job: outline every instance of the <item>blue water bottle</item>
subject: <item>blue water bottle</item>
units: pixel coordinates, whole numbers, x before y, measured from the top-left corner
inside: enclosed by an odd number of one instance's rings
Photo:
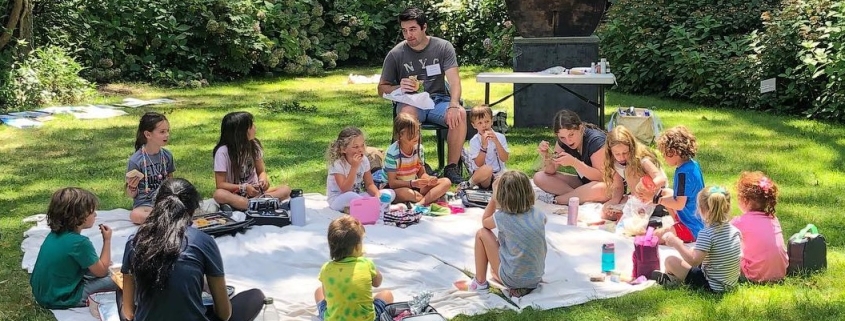
[[[603,273],[608,273],[615,270],[615,247],[614,243],[606,243],[602,245],[602,264],[601,268]]]

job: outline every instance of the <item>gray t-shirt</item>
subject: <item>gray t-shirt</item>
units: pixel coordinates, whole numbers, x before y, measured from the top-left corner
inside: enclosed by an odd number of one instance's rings
[[[133,209],[140,206],[152,206],[154,200],[154,196],[162,181],[166,179],[168,175],[173,173],[176,169],[172,153],[162,147],[159,153],[153,154],[145,154],[142,149],[138,149],[134,154],[130,156],[126,172],[128,172],[134,169],[145,174],[145,178],[141,179],[137,187],[138,191],[133,201]]]
[[[451,43],[443,39],[431,36],[427,46],[421,51],[414,50],[403,41],[390,50],[384,60],[381,79],[393,85],[398,85],[401,79],[416,75],[418,80],[423,81],[424,90],[429,93],[447,95],[449,94],[446,86],[445,71],[454,67],[458,67],[455,50]]]
[[[544,273],[547,248],[545,236],[545,229],[546,215],[532,207],[528,212],[519,214],[511,214],[498,210],[493,215],[498,232],[500,267],[498,272],[503,283],[510,288],[536,288],[541,280]]]
[[[139,293],[140,286],[136,285],[135,301],[136,305],[135,320],[141,321],[148,320],[166,321],[170,320],[177,321],[209,320],[205,314],[207,310],[202,301],[202,292],[205,276],[219,277],[224,275],[224,269],[221,255],[217,245],[212,237],[192,227],[188,227],[185,232],[185,240],[182,245],[183,250],[174,264],[168,280],[163,289],[149,295]],[[134,253],[134,241],[135,235],[132,235],[126,244],[121,272],[125,274],[133,274],[132,266]]]

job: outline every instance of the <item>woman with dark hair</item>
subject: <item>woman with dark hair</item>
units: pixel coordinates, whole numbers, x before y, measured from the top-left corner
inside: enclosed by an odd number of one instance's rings
[[[147,219],[127,242],[121,270],[123,277],[122,311],[127,320],[200,320],[204,321],[223,320],[253,320],[262,307],[264,296],[260,290],[255,289],[243,292],[229,300],[227,291],[221,254],[213,238],[191,226],[192,216],[199,205],[201,199],[195,187],[185,179],[177,178],[164,181],[158,191],[152,211]],[[213,300],[213,306],[207,307],[203,304],[202,295],[205,282]]]
[[[610,198],[606,192],[606,185],[603,181],[605,156],[605,147],[606,133],[594,125],[583,122],[575,112],[568,110],[562,110],[555,115],[553,122],[553,129],[557,138],[553,151],[547,141],[542,141],[538,147],[538,152],[544,160],[543,168],[534,175],[534,184],[546,193],[537,197],[544,202],[555,204],[566,204],[571,197],[578,197],[581,203],[588,202],[605,202]],[[558,172],[560,165],[574,168],[576,175]]]

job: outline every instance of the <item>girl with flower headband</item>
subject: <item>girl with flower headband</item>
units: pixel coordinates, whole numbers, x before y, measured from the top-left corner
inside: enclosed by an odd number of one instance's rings
[[[736,185],[738,196],[739,207],[743,214],[730,222],[740,231],[743,240],[742,249],[741,272],[747,280],[758,283],[777,282],[784,278],[788,264],[788,260],[781,226],[775,214],[778,192],[778,187],[770,178],[760,171],[742,172]]]
[[[731,290],[737,285],[740,274],[741,237],[738,229],[729,223],[730,213],[730,195],[723,187],[719,186],[705,187],[697,196],[698,210],[705,223],[704,228],[700,231],[694,248],[689,248],[684,245],[684,241],[670,231],[663,235],[663,240],[678,251],[681,257],[673,256],[667,257],[664,264],[667,273],[652,271],[651,279],[656,280],[659,284],[664,285],[678,281],[689,285],[693,288],[702,288],[709,291],[718,292],[723,292]]]

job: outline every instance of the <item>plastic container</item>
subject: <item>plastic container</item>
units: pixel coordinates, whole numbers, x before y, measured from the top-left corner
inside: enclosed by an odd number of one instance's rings
[[[576,226],[578,222],[578,213],[580,202],[579,197],[571,197],[568,202],[568,206],[567,223],[569,225]]]
[[[376,224],[380,225],[384,223],[384,215],[389,211],[391,203],[395,198],[395,193],[391,190],[382,190],[379,196],[380,205],[381,205],[379,216],[379,218]]]
[[[257,318],[254,320],[267,321],[279,321],[279,315],[274,305],[274,299],[271,297],[266,297],[264,300],[264,305],[262,313],[261,318]]]
[[[602,257],[601,255],[602,263],[601,268],[603,273],[608,273],[615,270],[615,243],[606,243],[602,245]]]
[[[290,204],[291,224],[298,226],[306,226],[306,218],[305,201],[303,195],[303,191],[300,189],[295,189],[291,191],[290,198]]]
[[[381,204],[378,198],[366,196],[352,200],[349,205],[349,214],[364,225],[372,225],[377,222],[381,215]]]

